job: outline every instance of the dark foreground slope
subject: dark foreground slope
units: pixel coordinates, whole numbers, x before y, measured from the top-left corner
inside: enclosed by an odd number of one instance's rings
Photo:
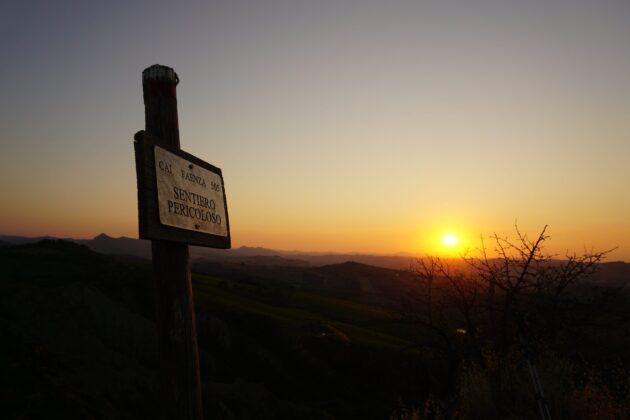
[[[65,241],[45,240],[40,243],[0,247],[0,375],[1,418],[155,418],[159,412],[156,393],[156,338],[149,262],[131,257],[114,257],[98,254],[82,246]],[[399,331],[389,326],[389,312],[385,309],[315,292],[301,291],[291,287],[269,287],[204,275],[194,275],[194,281],[205,411],[207,418],[387,418],[400,397],[423,394],[422,390],[412,386],[415,358],[399,352],[406,344]]]
[[[471,345],[453,309],[461,302],[455,295],[433,296],[446,305],[439,323],[427,324],[420,298],[414,306],[404,307],[405,297],[421,297],[417,279],[407,272],[352,263],[315,267],[273,255],[225,261],[198,261],[192,265],[205,419],[388,419],[401,405],[421,408],[414,418],[538,418],[538,410],[523,351],[517,346],[504,353],[488,352],[486,345]],[[0,246],[0,418],[47,418],[142,419],[159,417],[156,340],[150,261],[136,257],[103,255],[76,243],[46,239],[38,243]],[[611,277],[603,270],[573,296],[584,303],[565,314],[583,321],[564,331],[558,342],[544,341],[537,343],[537,363],[554,418],[622,418],[630,404],[628,326],[630,298],[614,279],[627,279],[625,264],[610,265]],[[616,305],[600,306],[594,298],[614,292]],[[413,411],[398,410],[403,418],[413,418]],[[620,315],[607,319],[604,313]]]
[[[153,302],[148,262],[128,258],[121,260],[95,253],[82,246],[63,241],[43,241],[37,244],[1,248],[0,256],[0,334],[3,340],[0,349],[1,418],[97,418],[114,419],[159,417],[156,390],[156,348],[155,325],[152,320]],[[320,417],[316,411],[295,406],[272,396],[265,387],[231,375],[224,375],[228,382],[210,382],[204,374],[204,405],[208,418],[269,418],[300,415]],[[199,324],[205,335],[214,328],[223,332],[225,341],[231,332],[220,320],[205,315]],[[202,349],[203,372],[226,371],[221,362]]]
[[[3,415],[9,418],[53,418],[58,417],[81,418],[137,418],[154,414],[154,409],[148,398],[154,389],[156,355],[151,343],[155,341],[155,327],[146,316],[152,309],[151,298],[147,296],[148,278],[145,267],[121,263],[72,243],[57,241],[43,241],[37,244],[1,248],[0,253],[0,325],[3,344],[0,348],[2,365],[1,394]]]

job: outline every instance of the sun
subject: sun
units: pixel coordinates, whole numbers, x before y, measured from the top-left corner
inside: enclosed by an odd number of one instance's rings
[[[447,233],[449,234],[445,234],[442,238],[442,242],[444,246],[448,247],[452,247],[456,246],[459,242],[457,236],[451,233]]]

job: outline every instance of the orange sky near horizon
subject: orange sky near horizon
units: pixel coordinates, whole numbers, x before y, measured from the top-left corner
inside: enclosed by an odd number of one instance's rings
[[[111,236],[137,237],[136,185],[132,141],[135,132],[144,128],[141,69],[155,63],[173,66],[179,75],[178,98],[182,149],[223,169],[234,246],[260,246],[273,249],[391,254],[400,252],[449,255],[478,247],[480,235],[514,235],[514,222],[532,237],[549,224],[549,251],[554,254],[615,248],[607,260],[630,260],[630,160],[630,4],[610,0],[589,4],[567,0],[529,4],[497,1],[427,2],[353,0],[312,2],[273,0],[267,3],[218,1],[177,7],[151,2],[152,8],[117,1],[89,6],[73,1],[64,9],[45,2],[10,4],[0,17],[7,34],[0,42],[5,64],[0,82],[5,98],[0,107],[0,234],[89,238],[103,232]],[[460,244],[449,249],[440,242],[445,233],[457,234]]]

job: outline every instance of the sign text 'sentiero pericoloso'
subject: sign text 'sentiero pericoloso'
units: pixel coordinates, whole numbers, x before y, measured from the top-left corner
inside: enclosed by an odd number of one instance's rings
[[[228,233],[222,180],[219,175],[192,163],[156,145],[154,149],[160,223],[166,225],[188,230],[227,237]]]

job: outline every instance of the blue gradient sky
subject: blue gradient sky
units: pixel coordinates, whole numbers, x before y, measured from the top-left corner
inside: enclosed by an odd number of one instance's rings
[[[254,245],[287,249],[377,252],[440,252],[435,243],[446,230],[456,232],[464,243],[472,244],[479,234],[510,233],[515,220],[532,233],[549,223],[552,251],[621,247],[611,257],[630,260],[630,193],[630,1],[342,1],[86,2],[4,1],[0,7],[0,51],[2,55],[0,118],[0,233],[88,237],[99,234],[138,236],[132,137],[144,125],[141,86],[141,69],[157,62],[174,67],[182,81],[178,88],[182,148],[224,169],[235,246]]]

